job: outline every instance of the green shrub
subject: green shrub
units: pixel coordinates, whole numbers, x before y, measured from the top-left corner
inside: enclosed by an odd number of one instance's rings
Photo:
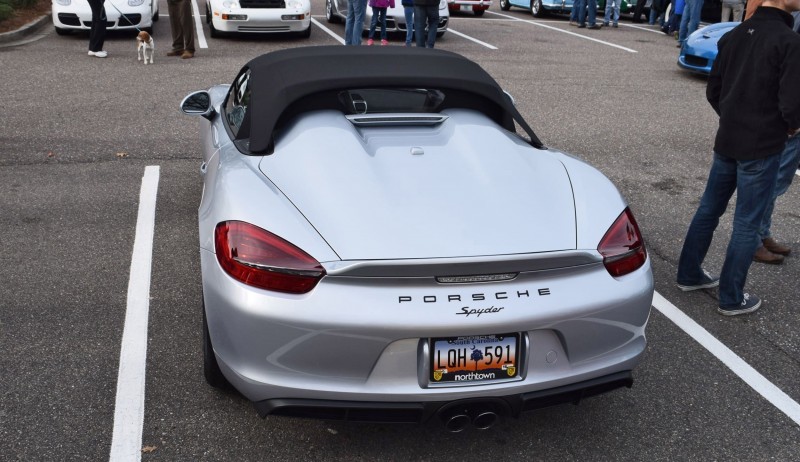
[[[12,14],[14,10],[11,6],[7,4],[2,2],[2,0],[0,0],[0,22],[4,20],[9,18]]]

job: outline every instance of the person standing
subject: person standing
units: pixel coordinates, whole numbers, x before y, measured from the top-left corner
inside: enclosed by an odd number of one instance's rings
[[[762,303],[758,296],[743,291],[754,253],[759,243],[759,229],[775,190],[781,155],[789,135],[800,133],[800,51],[800,36],[792,31],[792,12],[800,10],[800,0],[766,0],[750,19],[723,36],[718,43],[718,56],[712,67],[707,86],[707,99],[720,118],[714,145],[713,160],[706,187],[697,210],[688,229],[678,264],[677,285],[683,292],[719,286],[718,313],[729,316],[749,313],[759,309]],[[732,232],[720,276],[716,278],[701,268],[712,240],[714,232],[734,192],[737,193]]]
[[[107,58],[107,52],[103,50],[104,41],[106,36],[106,26],[107,18],[104,6],[104,0],[89,0],[89,4],[92,12],[92,23],[90,31],[88,55],[100,58]]]
[[[345,45],[356,46],[361,45],[361,40],[363,29],[364,19],[368,0],[349,0],[347,11],[345,31]]]
[[[191,0],[167,0],[170,23],[171,33],[173,41],[171,51],[167,52],[167,56],[179,56],[183,59],[188,59],[193,58],[195,52],[194,29],[192,21],[192,7]]]
[[[722,0],[721,13],[721,22],[734,21],[738,22],[743,20],[743,14],[745,10],[745,0]]]
[[[620,13],[620,8],[621,0],[606,0],[606,3],[604,15],[604,26],[609,26],[609,20],[613,21],[612,27],[618,28],[618,24]]]
[[[682,46],[685,42],[689,34],[697,30],[699,23],[704,0],[685,0],[685,4],[679,28],[679,41],[678,46]]]
[[[587,28],[586,22],[587,18],[587,8],[588,10],[588,29],[600,29],[601,25],[597,24],[596,20],[597,8],[597,0],[581,0],[578,12],[578,28]]]
[[[384,46],[388,45],[386,25],[386,16],[388,7],[394,8],[395,4],[394,0],[369,0],[369,5],[372,9],[372,15],[367,45],[373,45],[374,41],[374,36],[377,25],[380,23],[381,29],[381,45]]]
[[[414,39],[414,0],[402,0],[402,4],[404,8],[404,12],[406,23],[406,39],[405,43],[406,47],[410,47]]]
[[[414,20],[416,44],[417,47],[434,48],[435,41],[438,27],[439,17],[439,0],[414,0]]]

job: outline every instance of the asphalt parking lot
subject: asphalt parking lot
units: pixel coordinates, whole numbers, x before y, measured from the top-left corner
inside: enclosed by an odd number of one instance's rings
[[[115,426],[132,417],[117,415],[117,379],[131,283],[149,271],[149,283],[133,295],[149,299],[141,433],[126,436],[142,449],[142,460],[507,460],[798,460],[800,452],[800,320],[797,303],[800,274],[800,190],[796,184],[776,205],[772,233],[796,249],[782,266],[752,265],[747,288],[763,297],[765,305],[754,314],[730,319],[716,314],[716,291],[683,294],[673,285],[682,239],[705,184],[717,118],[705,99],[705,80],[677,68],[675,41],[652,28],[622,21],[619,29],[586,30],[569,27],[565,17],[537,19],[519,8],[504,13],[496,3],[481,19],[469,14],[452,16],[449,31],[435,46],[465,55],[483,65],[514,97],[521,112],[546,145],[580,156],[611,178],[628,200],[644,233],[654,270],[657,294],[648,329],[648,351],[634,374],[634,386],[571,405],[551,407],[485,430],[453,435],[436,426],[363,425],[272,417],[262,420],[243,397],[209,388],[202,377],[199,258],[196,217],[201,190],[198,121],[179,114],[178,105],[187,92],[230,81],[245,62],[257,55],[280,48],[340,43],[345,25],[324,22],[324,1],[313,0],[314,28],[310,38],[249,36],[211,40],[206,26],[194,60],[164,57],[171,41],[166,2],[161,1],[161,20],[153,28],[157,51],[154,66],[136,62],[134,33],[112,33],[106,41],[107,59],[88,58],[86,35],[58,36],[49,28],[22,44],[0,44],[0,78],[5,97],[0,113],[0,456],[4,460],[109,460]],[[144,196],[140,194],[144,173],[157,171],[151,258],[145,268],[131,271]],[[722,220],[705,265],[714,273],[720,270],[731,226],[730,212]],[[402,37],[392,37],[391,46],[402,46]]]

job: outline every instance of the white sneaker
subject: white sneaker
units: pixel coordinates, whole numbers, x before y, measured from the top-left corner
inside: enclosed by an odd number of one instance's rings
[[[90,56],[94,56],[99,58],[103,58],[107,57],[108,53],[105,51],[101,50],[101,51],[94,52],[92,51],[88,51],[88,55]]]

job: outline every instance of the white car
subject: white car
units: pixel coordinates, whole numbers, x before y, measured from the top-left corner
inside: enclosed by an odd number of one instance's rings
[[[154,23],[159,17],[158,0],[106,0],[105,7],[107,22],[107,30],[134,30],[139,29],[151,32]],[[57,34],[64,35],[76,30],[91,30],[92,14],[90,6],[87,0],[52,0],[52,20]]]
[[[298,33],[304,38],[310,37],[311,27],[310,0],[206,0],[206,21],[209,26],[211,37],[220,37],[228,33]]]

